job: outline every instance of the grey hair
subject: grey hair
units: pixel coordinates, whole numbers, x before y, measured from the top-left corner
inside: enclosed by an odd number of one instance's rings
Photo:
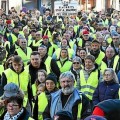
[[[106,71],[109,71],[113,76],[113,80],[115,83],[119,83],[118,78],[115,72],[112,68],[106,68],[103,73],[103,77],[104,76]]]
[[[75,77],[73,73],[69,71],[65,71],[67,72],[64,72],[60,75],[59,80],[64,79],[62,78],[67,78],[73,81],[75,80]]]
[[[75,61],[79,61],[77,62],[82,63],[82,61],[80,57],[76,56],[75,56],[72,61],[74,62]]]

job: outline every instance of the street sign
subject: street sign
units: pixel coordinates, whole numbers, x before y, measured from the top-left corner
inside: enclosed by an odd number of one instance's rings
[[[78,2],[76,1],[65,2],[59,1],[55,1],[54,4],[54,12],[56,16],[65,16],[76,15],[78,11]]]

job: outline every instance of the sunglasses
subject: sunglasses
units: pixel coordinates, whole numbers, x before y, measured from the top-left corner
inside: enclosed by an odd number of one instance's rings
[[[81,64],[78,62],[73,62],[73,64]]]

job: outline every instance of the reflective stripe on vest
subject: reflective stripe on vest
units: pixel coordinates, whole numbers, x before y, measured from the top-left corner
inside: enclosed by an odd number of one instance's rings
[[[28,93],[27,89],[28,91],[29,77],[30,79],[28,72],[24,70],[22,73],[18,74],[14,72],[14,71],[9,68],[10,69],[5,70],[4,72],[6,76],[7,80],[7,84],[11,82],[12,82],[19,86],[21,90],[23,90],[25,96],[23,97],[25,97],[24,100],[26,103],[23,105],[26,105],[28,100]]]
[[[48,75],[51,71],[52,73],[51,66],[51,62],[52,58],[49,56],[48,56],[44,63],[46,66],[47,73]]]
[[[42,92],[38,97],[38,120],[43,120],[42,114],[44,111],[48,103],[48,100],[46,96],[45,92]]]
[[[91,100],[92,100],[93,94],[98,84],[98,70],[96,70],[92,72],[87,80],[85,80],[84,72],[82,69],[80,72],[80,78],[81,92],[82,92]]]
[[[100,65],[102,61],[103,57],[104,59],[105,53],[101,51],[100,52],[98,56],[95,61],[98,65]]]
[[[57,61],[57,64],[59,68],[61,73],[68,71],[69,71],[72,65],[72,62],[68,60],[62,65],[60,61]]]
[[[32,49],[29,47],[27,47],[27,54],[19,47],[20,48],[16,49],[16,51],[18,54],[22,59],[25,65],[27,65],[27,63],[30,59],[30,56],[32,52]]]
[[[117,54],[114,59],[113,68],[114,72],[118,63],[119,57]]]

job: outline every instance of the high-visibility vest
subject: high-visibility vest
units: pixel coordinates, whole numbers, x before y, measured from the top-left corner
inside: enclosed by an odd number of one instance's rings
[[[7,37],[9,37],[10,34],[12,38],[12,43],[14,44],[17,40],[17,38],[14,34],[10,33],[7,33]]]
[[[30,79],[29,73],[28,72],[24,70],[22,73],[18,74],[9,68],[3,72],[5,73],[7,80],[7,84],[12,82],[13,83],[14,83],[19,86],[20,89],[23,90],[24,94],[24,104],[22,104],[26,107],[28,100],[28,86]]]
[[[52,72],[51,67],[51,62],[52,58],[49,56],[48,56],[44,63],[46,66],[46,70],[48,75],[50,72]]]
[[[43,119],[42,115],[48,103],[48,100],[46,95],[45,92],[42,92],[38,97],[38,120],[43,120]],[[51,107],[52,107],[52,106],[51,105]]]
[[[116,55],[114,59],[113,68],[114,72],[116,69],[117,65],[119,61],[118,61],[120,57],[117,55]]]
[[[62,65],[60,61],[61,60],[57,61],[57,64],[59,68],[61,73],[65,72],[70,70],[72,66],[72,61],[66,60],[68,61],[64,61],[66,62]]]
[[[50,56],[54,55],[53,54],[54,47],[52,46],[50,46],[48,50],[48,55]]]
[[[0,65],[0,74],[1,76],[3,71],[4,73],[4,66],[2,65]]]
[[[36,96],[37,88],[36,89],[36,84],[33,84],[32,87],[32,92],[33,96]]]
[[[28,46],[26,52],[27,50],[27,54],[19,47],[20,48],[16,49],[16,51],[20,57],[21,57],[23,61],[25,66],[26,66],[28,61],[30,60],[30,56],[32,52],[32,49],[29,47]]]
[[[104,57],[105,57],[105,53],[101,51],[100,52],[98,56],[95,61],[98,65],[100,65]]]
[[[98,77],[98,70],[96,70],[92,72],[87,80],[85,80],[84,72],[82,69],[80,72],[80,78],[81,92],[82,92],[91,100],[92,100],[93,94],[98,84],[98,80],[99,82]]]

